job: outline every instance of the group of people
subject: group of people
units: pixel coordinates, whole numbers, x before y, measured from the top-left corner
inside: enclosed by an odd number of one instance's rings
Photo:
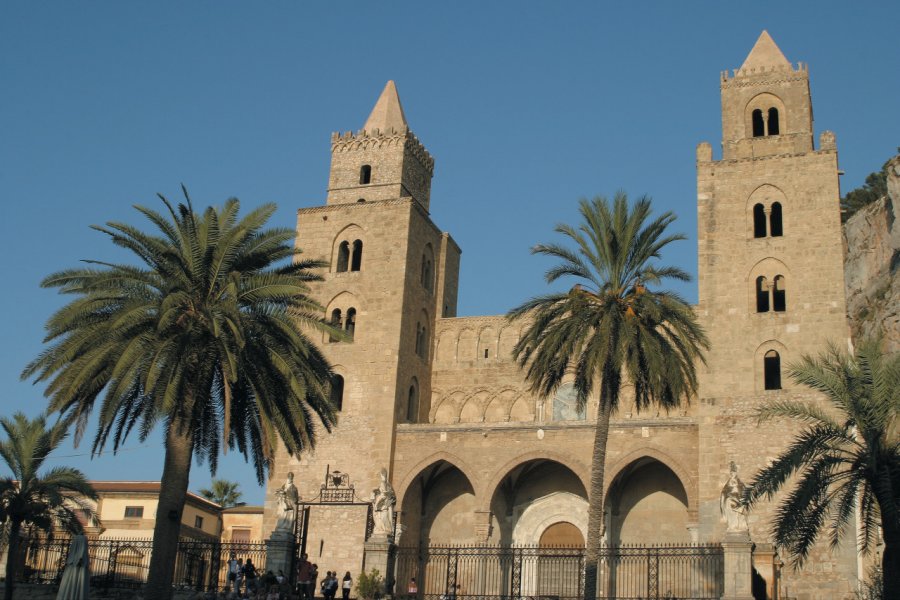
[[[289,587],[289,582],[281,570],[276,574],[269,570],[263,576],[259,573],[251,558],[247,558],[246,562],[232,553],[227,565],[228,593],[228,598],[249,598],[255,600],[286,600]]]
[[[314,600],[317,580],[319,576],[318,566],[310,562],[306,554],[302,554],[297,565],[297,583],[296,592],[300,600]],[[319,589],[323,598],[327,600],[335,600],[338,590],[342,591],[342,600],[349,600],[353,581],[350,572],[346,572],[342,579],[338,580],[337,572],[328,571],[320,583]]]

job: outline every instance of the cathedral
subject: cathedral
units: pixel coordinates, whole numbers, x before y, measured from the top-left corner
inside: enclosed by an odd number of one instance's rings
[[[587,503],[596,401],[579,411],[571,385],[563,385],[553,397],[534,396],[510,355],[524,325],[501,316],[456,316],[461,249],[450,234],[441,230],[429,216],[434,159],[409,127],[394,82],[388,82],[360,131],[334,134],[325,204],[297,210],[297,243],[307,257],[323,257],[330,265],[312,291],[330,321],[347,332],[347,340],[317,339],[336,370],[332,399],[339,411],[339,424],[330,435],[323,432],[314,451],[299,457],[278,456],[267,494],[264,529],[274,529],[278,487],[294,472],[301,499],[309,504],[305,525],[306,552],[321,570],[361,572],[366,538],[366,510],[383,468],[396,496],[396,546],[583,546],[587,529]],[[720,158],[707,141],[696,147],[699,303],[694,307],[712,343],[705,364],[698,366],[701,392],[680,410],[668,414],[636,411],[626,392],[610,426],[607,457],[604,545],[716,544],[726,537],[719,499],[733,464],[743,482],[784,449],[794,431],[778,422],[758,426],[752,411],[764,403],[779,399],[820,400],[810,390],[796,387],[784,373],[785,365],[834,341],[846,347],[849,338],[843,277],[838,164],[835,135],[828,130],[815,137],[807,65],[790,63],[765,31],[738,69],[720,73],[722,137]],[[851,531],[845,543],[833,551],[817,545],[803,570],[782,569],[780,587],[796,597],[841,597],[854,589],[862,568]],[[762,574],[780,559],[769,535],[773,503],[764,503],[747,515],[756,569]]]

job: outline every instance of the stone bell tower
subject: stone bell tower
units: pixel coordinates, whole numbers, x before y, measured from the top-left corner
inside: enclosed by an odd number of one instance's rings
[[[731,74],[723,72],[720,81],[722,105],[722,160],[714,160],[710,144],[702,143],[697,148],[700,312],[712,343],[702,395],[753,394],[784,389],[791,384],[783,373],[785,365],[804,354],[819,352],[827,341],[845,342],[848,334],[845,312],[836,137],[827,130],[820,135],[818,148],[813,147],[813,126],[808,67],[790,64],[768,33],[764,30],[741,67]]]
[[[332,386],[332,402],[338,410],[338,423],[332,434],[320,429],[315,450],[300,457],[278,456],[267,494],[264,530],[274,527],[275,491],[289,472],[293,472],[302,501],[316,501],[328,470],[348,475],[357,502],[368,501],[383,469],[392,477],[395,425],[427,418],[430,398],[433,337],[437,317],[455,315],[460,250],[450,236],[436,227],[428,215],[434,160],[409,128],[394,82],[389,80],[361,131],[332,134],[330,171],[326,205],[298,209],[296,242],[306,257],[328,261],[322,282],[311,283],[312,296],[325,308],[323,316],[346,333],[346,340],[313,334],[337,373]],[[319,506],[311,513],[309,535],[310,557],[343,571],[360,572],[359,559],[365,533],[365,508]]]
[[[837,150],[834,133],[823,131],[815,148],[808,68],[791,64],[765,30],[740,68],[720,75],[722,107],[722,158],[715,161],[711,144],[704,142],[697,147],[699,315],[711,342],[706,366],[701,368],[699,440],[700,539],[729,542],[720,512],[720,491],[729,476],[729,464],[746,482],[787,446],[796,432],[791,423],[773,420],[759,427],[754,409],[777,399],[819,403],[822,397],[806,388],[795,386],[787,375],[787,366],[804,355],[821,353],[830,341],[845,347],[849,338],[845,307]],[[831,584],[838,590],[855,580],[856,557],[852,543],[832,552],[822,543],[812,550],[809,563],[822,566],[818,572],[782,573],[783,581],[799,598]],[[743,549],[749,561],[750,539],[756,544],[755,561],[772,563],[775,549],[768,541],[775,503],[762,502],[749,515],[749,538],[732,546]],[[743,595],[732,589],[730,597],[749,597],[749,574]]]

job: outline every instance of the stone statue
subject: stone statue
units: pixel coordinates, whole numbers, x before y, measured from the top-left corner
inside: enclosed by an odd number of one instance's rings
[[[275,531],[283,532],[294,533],[294,524],[296,517],[296,513],[299,503],[299,494],[297,488],[293,482],[294,476],[292,472],[288,472],[286,482],[275,493],[278,503],[277,521]]]
[[[722,519],[726,524],[726,532],[746,532],[750,530],[747,518],[747,508],[744,501],[745,486],[738,476],[736,464],[732,461],[730,465],[730,475],[721,492],[720,499],[720,508]]]
[[[373,511],[374,527],[373,534],[377,534],[392,537],[394,533],[394,507],[396,503],[396,495],[389,481],[386,469],[381,469],[380,482],[379,487],[373,490],[371,502]]]

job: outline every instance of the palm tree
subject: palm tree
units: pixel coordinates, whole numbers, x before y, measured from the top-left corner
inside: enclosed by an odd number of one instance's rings
[[[773,536],[778,546],[788,551],[797,567],[801,566],[820,533],[826,532],[831,547],[835,547],[860,510],[861,526],[859,536],[864,552],[870,550],[880,524],[884,542],[882,562],[885,598],[900,599],[900,354],[889,358],[881,353],[879,340],[867,340],[860,344],[852,356],[832,345],[818,357],[804,356],[799,363],[789,365],[788,372],[793,380],[823,394],[825,405],[794,400],[781,400],[761,407],[759,419],[788,418],[804,426],[788,448],[770,465],[758,472],[746,491],[747,503],[752,506],[762,498],[772,499],[788,480],[796,478],[793,487],[777,508],[773,523]]]
[[[96,500],[97,494],[80,470],[69,467],[54,467],[43,473],[38,473],[49,454],[59,447],[66,436],[66,424],[61,422],[48,429],[45,415],[31,420],[22,413],[17,411],[11,418],[0,418],[0,425],[8,438],[0,443],[0,455],[13,475],[0,480],[0,520],[4,523],[8,541],[4,596],[5,600],[12,600],[15,572],[20,550],[20,537],[23,527],[34,527],[52,535],[54,527],[59,527],[71,533],[83,533],[83,527],[79,517],[97,518],[87,499]]]
[[[667,411],[697,392],[696,364],[709,343],[690,306],[675,293],[656,289],[666,279],[689,281],[691,276],[679,268],[655,265],[663,247],[685,237],[665,232],[676,216],[667,212],[651,221],[651,201],[644,196],[630,208],[625,194],[619,192],[611,204],[604,197],[580,201],[581,224],[577,228],[560,223],[555,230],[576,244],[574,249],[558,244],[534,246],[532,253],[550,256],[561,261],[544,275],[549,284],[569,277],[577,282],[569,291],[534,298],[509,312],[509,319],[531,318],[521,338],[512,351],[525,373],[533,392],[549,397],[571,372],[579,406],[583,409],[597,384],[600,389],[591,469],[584,597],[588,600],[595,598],[604,500],[603,483],[610,415],[618,408],[623,377],[633,383],[637,411],[656,404]]]
[[[186,201],[175,208],[161,195],[168,217],[141,206],[134,207],[159,230],[152,235],[126,224],[114,222],[94,227],[137,256],[138,265],[88,261],[90,266],[51,274],[41,284],[76,297],[48,320],[46,341],[52,345],[24,369],[23,376],[46,382],[51,409],[76,422],[81,433],[101,393],[99,427],[92,447],[96,453],[110,441],[116,451],[135,427],[143,441],[160,421],[165,433],[165,456],[146,594],[148,598],[169,598],[192,457],[208,461],[214,475],[220,448],[237,448],[253,465],[261,486],[275,455],[278,438],[291,455],[313,446],[318,421],[330,432],[336,415],[328,399],[332,368],[307,334],[316,329],[339,336],[322,318],[324,309],[308,297],[308,283],[321,278],[311,270],[325,265],[320,261],[304,260],[292,245],[293,231],[282,228],[263,228],[276,207],[268,203],[239,218],[239,201],[230,198],[222,207],[195,212],[185,189]]]
[[[204,488],[200,490],[200,495],[209,500],[218,504],[224,508],[228,508],[246,504],[240,501],[242,494],[239,488],[241,484],[224,479],[213,478],[209,489]]]

